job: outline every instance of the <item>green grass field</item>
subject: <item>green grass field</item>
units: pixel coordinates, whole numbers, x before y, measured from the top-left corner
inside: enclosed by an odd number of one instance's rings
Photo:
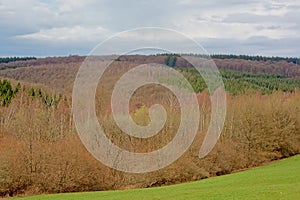
[[[160,199],[164,200],[171,199],[192,199],[196,200],[201,199],[256,199],[300,199],[300,155],[298,155],[293,157],[275,162],[271,164],[250,170],[222,176],[207,179],[195,182],[163,187],[144,189],[117,191],[91,192],[85,193],[56,194],[54,195],[44,195],[22,198],[18,199],[31,200],[56,200],[60,199],[67,200],[92,200],[113,199],[130,200],[134,199],[139,200],[156,200]]]

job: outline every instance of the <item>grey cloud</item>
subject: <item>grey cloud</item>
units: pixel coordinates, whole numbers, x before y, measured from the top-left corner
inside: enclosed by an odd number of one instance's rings
[[[224,17],[223,22],[228,23],[258,23],[282,21],[281,17],[272,15],[260,15],[249,13],[235,13],[228,15],[225,19]]]
[[[284,24],[296,24],[300,23],[300,17],[298,13],[299,12],[295,12],[291,11],[282,16],[274,15],[260,15],[249,13],[236,13],[228,15],[227,17],[223,19],[223,22],[228,23],[265,23]]]
[[[202,41],[201,42],[205,49],[210,53],[222,53],[229,54],[227,53],[238,54],[263,55],[270,56],[275,56],[277,55],[282,56],[286,56],[299,57],[300,53],[300,48],[299,50],[298,45],[300,42],[300,38],[283,39],[277,40],[279,39],[273,39],[266,37],[262,36],[260,37],[253,37],[246,40],[226,39],[210,39]]]
[[[225,24],[238,23],[252,24],[258,30],[268,30],[273,31],[285,29],[300,32],[300,16],[299,14],[300,6],[291,1],[287,5],[286,2],[266,0],[244,0],[246,1],[232,0],[226,1],[220,0],[204,1],[194,0],[184,1],[180,0],[176,1],[142,0],[120,1],[102,0],[87,0],[69,1],[75,5],[69,9],[62,9],[63,3],[68,1],[56,0],[55,1],[45,0],[29,0],[25,1],[17,0],[4,0],[0,2],[0,47],[0,55],[50,55],[87,54],[92,47],[101,41],[88,42],[84,41],[78,41],[77,43],[43,42],[31,39],[16,39],[15,36],[26,35],[49,29],[79,26],[84,27],[100,26],[114,33],[138,27],[149,26],[155,26],[171,28],[184,32],[185,30],[180,23],[188,24],[190,20],[205,22],[209,20],[219,23]],[[212,53],[261,54],[292,55],[290,56],[300,55],[299,49],[296,44],[300,42],[299,38],[295,36],[292,37],[288,35],[280,40],[270,39],[267,34],[260,37],[254,37],[243,40],[237,40],[234,34],[231,39],[215,38],[214,39],[204,38],[198,40]],[[284,15],[269,14],[268,12],[263,15],[251,13],[251,9],[257,8],[257,6],[261,6],[268,11],[268,9],[275,11],[281,9],[285,6],[287,11]],[[226,15],[219,13],[220,11],[230,13]]]

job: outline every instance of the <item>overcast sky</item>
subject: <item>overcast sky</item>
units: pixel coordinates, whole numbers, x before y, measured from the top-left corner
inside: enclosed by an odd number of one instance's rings
[[[275,0],[180,0],[57,0],[0,0],[0,56],[52,56],[76,54],[87,55],[97,44],[113,34],[135,28],[149,26],[169,28],[184,33],[197,41],[211,54],[223,53],[228,54],[240,54],[276,56],[295,56],[300,57],[300,0],[287,0],[283,1]]]

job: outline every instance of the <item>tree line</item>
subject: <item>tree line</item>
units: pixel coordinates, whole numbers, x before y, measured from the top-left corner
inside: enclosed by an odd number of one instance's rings
[[[214,59],[240,59],[244,60],[259,61],[273,61],[277,62],[281,61],[285,61],[296,64],[300,64],[300,58],[292,57],[284,57],[274,56],[270,57],[264,56],[254,55],[256,56],[246,55],[235,55],[231,54],[227,55],[223,54],[213,54],[209,56]]]
[[[35,57],[3,57],[1,58],[0,56],[0,63],[6,63],[18,61],[21,61],[34,60],[37,58]]]
[[[243,55],[225,54],[209,54],[211,55],[197,54],[190,53],[188,54],[163,54],[161,55],[170,56],[178,56],[176,57],[185,56],[195,56],[207,58],[218,59],[237,59],[255,61],[265,61],[263,62],[270,61],[276,62],[283,61],[287,61],[287,62],[296,64],[300,65],[300,58],[296,57],[289,57],[271,56],[252,55]]]

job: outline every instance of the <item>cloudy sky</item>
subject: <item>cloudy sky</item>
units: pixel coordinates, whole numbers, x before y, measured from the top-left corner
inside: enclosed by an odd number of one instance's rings
[[[121,31],[141,27],[161,27],[175,30],[184,33],[197,41],[210,53],[241,54],[258,55],[295,56],[300,57],[300,0],[287,0],[283,1],[275,0],[211,0],[207,1],[197,0],[78,0],[0,0],[0,56],[52,56],[76,54],[86,55],[99,43],[109,37]]]

